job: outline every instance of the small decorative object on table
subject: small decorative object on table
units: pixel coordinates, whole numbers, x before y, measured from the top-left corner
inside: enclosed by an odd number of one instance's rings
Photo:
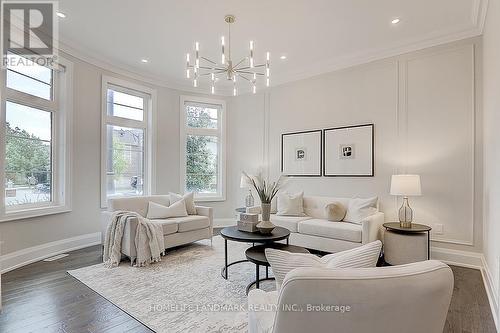
[[[390,192],[392,196],[393,195],[403,196],[403,203],[399,211],[399,219],[401,227],[410,228],[412,227],[413,215],[413,211],[408,203],[408,196],[421,196],[421,184],[419,175],[393,175],[391,179],[391,188]]]
[[[246,188],[248,189],[248,193],[245,199],[245,207],[250,207],[254,206],[254,198],[252,194],[251,188],[252,184],[251,184],[250,180],[247,175],[243,174],[241,175],[240,184],[240,188]]]
[[[285,176],[281,176],[276,182],[271,183],[264,180],[261,175],[255,176],[250,176],[243,171],[244,176],[249,180],[259,196],[261,201],[262,215],[262,221],[257,226],[257,227],[261,233],[266,234],[271,233],[275,226],[270,221],[271,202],[280,189],[285,183]]]
[[[241,213],[238,222],[237,221],[238,230],[246,232],[257,232],[259,231],[257,227],[259,223],[258,214],[255,214]]]

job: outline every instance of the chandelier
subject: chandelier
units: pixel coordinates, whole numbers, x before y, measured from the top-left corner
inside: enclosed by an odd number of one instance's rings
[[[200,55],[200,44],[196,40],[194,51],[194,63],[191,63],[191,57],[190,53],[186,53],[186,78],[190,79],[192,75],[193,87],[198,87],[199,80],[204,77],[209,78],[211,85],[211,93],[215,95],[216,83],[220,79],[225,79],[232,82],[233,86],[233,95],[236,96],[238,91],[237,84],[240,81],[245,82],[250,85],[254,94],[257,92],[257,82],[259,78],[263,78],[267,87],[269,86],[270,74],[270,53],[266,52],[266,62],[263,64],[256,64],[254,58],[254,41],[249,41],[249,47],[248,56],[237,62],[233,62],[231,55],[231,24],[235,22],[235,17],[232,15],[225,15],[225,21],[228,25],[228,31],[227,48],[225,37],[221,36],[221,58],[219,63]]]

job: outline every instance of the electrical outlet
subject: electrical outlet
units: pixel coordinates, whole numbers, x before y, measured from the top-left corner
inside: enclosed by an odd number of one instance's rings
[[[435,224],[434,226],[434,230],[433,230],[435,234],[439,235],[443,235],[444,231],[444,229],[443,224]]]

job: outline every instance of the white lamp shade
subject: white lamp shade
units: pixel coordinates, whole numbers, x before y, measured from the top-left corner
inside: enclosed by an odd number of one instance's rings
[[[421,196],[421,183],[419,175],[392,175],[391,184],[390,195],[410,196]]]
[[[248,178],[245,174],[241,174],[240,184],[240,188],[249,188],[250,186],[250,182]]]

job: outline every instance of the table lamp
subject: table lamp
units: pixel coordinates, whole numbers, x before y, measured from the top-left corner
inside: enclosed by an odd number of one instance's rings
[[[250,181],[246,175],[242,173],[240,181],[240,188],[247,188],[249,192],[248,193],[245,199],[245,205],[246,207],[250,207],[254,206],[254,198],[252,194]]]
[[[413,212],[408,202],[408,196],[421,196],[421,184],[419,175],[392,175],[391,181],[391,185],[390,194],[392,195],[403,196],[403,203],[399,211],[399,219],[401,227],[410,227],[413,219]]]

